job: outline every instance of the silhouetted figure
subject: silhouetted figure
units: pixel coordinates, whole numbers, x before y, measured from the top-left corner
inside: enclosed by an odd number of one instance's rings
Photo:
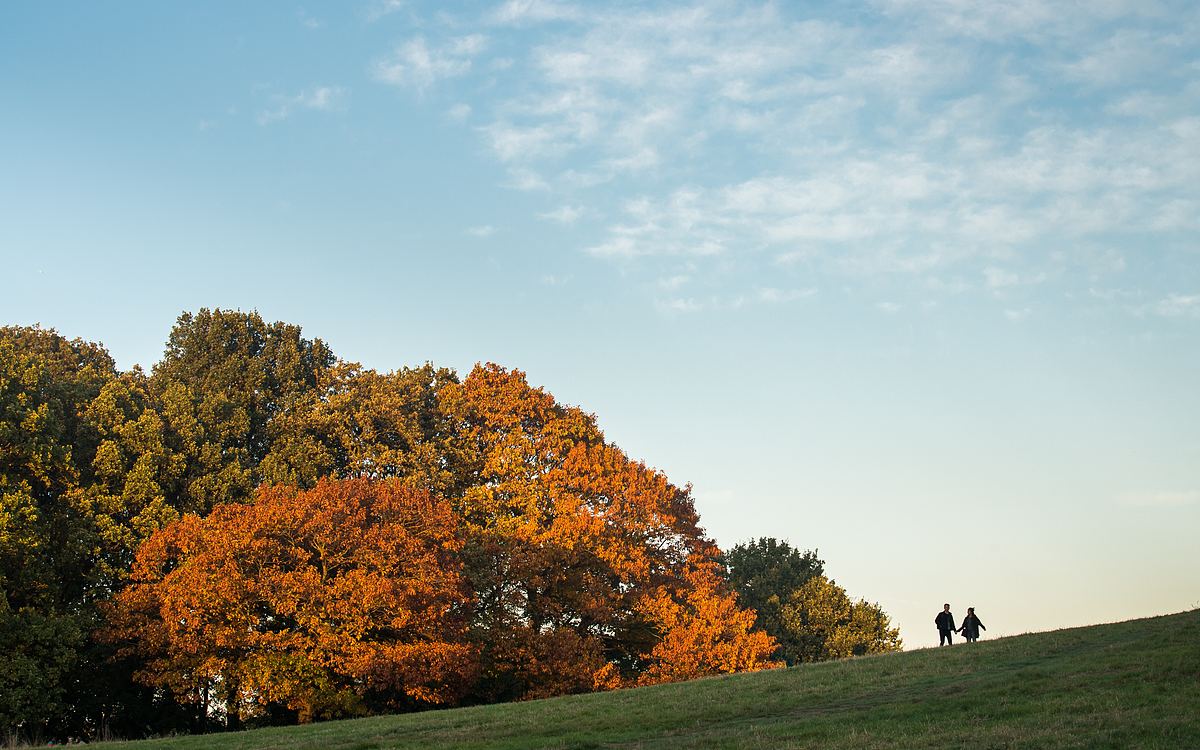
[[[973,607],[969,607],[967,615],[964,618],[960,630],[967,642],[974,642],[978,640],[980,629],[986,630],[986,628],[975,614]]]
[[[942,612],[940,612],[934,620],[939,632],[939,646],[948,645],[952,645],[952,635],[956,628],[953,615],[950,611],[950,604],[946,603]]]

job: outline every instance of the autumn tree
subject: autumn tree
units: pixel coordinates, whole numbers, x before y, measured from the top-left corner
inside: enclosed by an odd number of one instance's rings
[[[447,386],[442,393],[443,408],[457,419],[457,430],[468,451],[466,491],[456,501],[467,529],[466,568],[476,594],[472,636],[481,649],[483,670],[477,696],[488,701],[602,689],[636,682],[645,671],[656,668],[664,679],[765,666],[774,645],[769,638],[749,634],[745,619],[714,572],[715,545],[703,535],[688,488],[681,488],[605,441],[591,414],[557,403],[551,395],[528,384],[523,374],[493,365],[477,366],[461,384]],[[683,656],[678,648],[659,646],[697,627],[707,627],[710,642],[735,645],[742,657],[698,665],[670,667]],[[730,606],[708,606],[719,600]]]
[[[735,595],[724,588],[715,563],[705,561],[691,566],[684,575],[687,587],[661,590],[655,595],[647,596],[642,605],[645,612],[650,613],[661,634],[646,658],[647,665],[636,681],[642,685],[691,679],[708,675],[776,668],[784,665],[770,658],[776,648],[775,638],[756,627],[754,611],[742,608]]]
[[[106,637],[143,661],[138,680],[168,690],[206,715],[224,715],[232,727],[243,718],[290,712],[299,720],[359,714],[372,709],[455,703],[474,676],[475,650],[465,643],[465,605],[470,598],[460,573],[458,523],[451,506],[428,493],[405,487],[396,481],[357,480],[321,481],[313,489],[263,488],[253,503],[222,505],[205,518],[190,514],[153,535],[138,552],[131,585],[120,593],[110,609]]]
[[[897,651],[902,649],[898,628],[893,627],[889,618],[877,604],[851,600],[844,589],[823,575],[813,577],[792,593],[781,608],[780,619],[784,634],[782,641],[789,663],[810,662]]]

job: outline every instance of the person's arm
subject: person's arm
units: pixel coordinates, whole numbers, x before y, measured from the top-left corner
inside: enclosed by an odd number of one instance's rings
[[[977,619],[977,623],[980,628],[984,630],[986,630],[986,628],[983,624],[982,622]]]

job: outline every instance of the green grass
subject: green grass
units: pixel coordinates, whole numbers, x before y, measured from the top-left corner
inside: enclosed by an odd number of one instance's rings
[[[1200,748],[1200,610],[1170,616],[1036,634],[767,672],[713,678],[657,687],[512,704],[439,711],[237,733],[106,744],[100,747],[142,750],[191,750],[201,748],[370,750],[376,748],[760,748],[1086,748]]]

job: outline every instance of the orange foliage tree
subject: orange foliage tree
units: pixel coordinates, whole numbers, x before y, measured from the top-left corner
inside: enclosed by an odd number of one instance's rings
[[[522,372],[480,365],[460,384],[447,385],[441,393],[442,410],[458,419],[457,430],[475,461],[467,466],[466,492],[456,501],[467,530],[466,569],[476,594],[472,636],[481,649],[483,673],[477,694],[484,701],[532,697],[778,666],[770,658],[776,643],[767,635],[749,631],[755,615],[739,608],[716,574],[716,546],[703,535],[690,493],[605,441],[591,414],[559,404],[545,391],[529,386]]]
[[[460,572],[458,521],[448,503],[393,481],[354,480],[320,481],[313,490],[261,489],[252,505],[220,505],[206,518],[189,515],[157,532],[139,549],[130,584],[111,605],[106,637],[143,662],[137,679],[170,690],[179,699],[199,705],[204,717],[225,712],[232,727],[243,717],[290,710],[298,720],[361,713],[369,709],[455,702],[473,681],[476,653],[465,639],[464,607],[471,598]]]

